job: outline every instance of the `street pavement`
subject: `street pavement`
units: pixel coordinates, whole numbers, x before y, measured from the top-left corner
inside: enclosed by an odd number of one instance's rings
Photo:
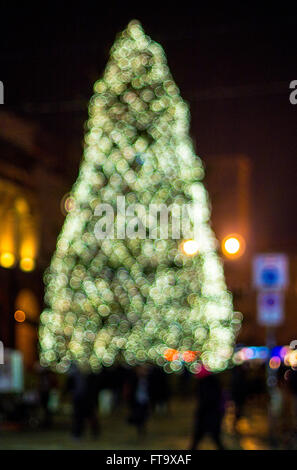
[[[147,433],[145,437],[138,437],[135,428],[127,423],[127,409],[114,410],[110,415],[101,416],[101,433],[96,440],[91,438],[90,434],[86,432],[85,436],[79,441],[73,439],[70,434],[71,416],[57,415],[50,430],[35,428],[33,423],[25,429],[18,430],[13,427],[3,424],[0,433],[0,449],[19,449],[50,450],[79,449],[86,450],[91,449],[120,450],[161,449],[174,450],[189,449],[191,433],[195,408],[195,401],[190,398],[173,400],[169,411],[163,414],[154,413],[149,420]],[[235,431],[233,426],[234,418],[234,411],[231,403],[226,412],[223,424],[223,441],[227,450],[264,450],[269,449],[267,419],[265,413],[265,407],[248,406],[245,412],[246,416],[241,418],[238,422]],[[207,435],[200,444],[198,449],[216,449],[215,445]]]

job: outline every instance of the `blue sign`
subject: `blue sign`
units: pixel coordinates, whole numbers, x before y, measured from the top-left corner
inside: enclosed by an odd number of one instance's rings
[[[257,312],[258,310],[258,323],[264,326],[277,326],[282,323],[284,314],[284,296],[282,291],[262,291],[258,293]]]
[[[254,257],[253,266],[253,282],[255,287],[259,289],[283,289],[287,287],[288,281],[288,259],[286,255],[282,254],[273,253],[271,254],[264,254],[258,255]]]

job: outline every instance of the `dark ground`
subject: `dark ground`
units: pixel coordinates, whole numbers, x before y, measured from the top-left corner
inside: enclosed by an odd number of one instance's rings
[[[80,441],[74,441],[69,434],[70,424],[69,408],[63,410],[63,417],[56,416],[52,430],[31,429],[19,431],[3,427],[0,436],[0,449],[16,449],[52,450],[79,449],[84,450],[95,449],[116,450],[131,449],[135,450],[146,449],[188,449],[189,445],[195,402],[191,399],[183,400],[179,399],[173,401],[170,412],[163,415],[154,414],[149,422],[147,436],[143,438],[138,437],[134,428],[126,423],[127,410],[114,411],[111,415],[100,418],[102,431],[100,437],[95,440],[87,435]],[[232,431],[232,422],[233,410],[230,406],[225,416],[223,428],[223,441],[227,449],[262,450],[269,449],[267,437],[267,423],[265,408],[257,406],[249,406],[246,412],[247,418],[241,418],[237,425],[238,436]],[[201,443],[199,449],[215,449],[215,446],[207,436]]]

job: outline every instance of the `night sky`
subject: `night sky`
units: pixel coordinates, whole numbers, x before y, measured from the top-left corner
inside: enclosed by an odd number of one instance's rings
[[[5,84],[5,103],[3,109],[39,122],[43,128],[76,146],[80,156],[84,122],[87,117],[87,101],[91,97],[93,82],[102,75],[110,49],[118,32],[124,29],[132,18],[140,20],[146,33],[163,46],[173,76],[181,91],[182,97],[189,102],[191,113],[191,134],[194,140],[197,153],[207,162],[207,155],[238,153],[247,154],[252,159],[252,230],[255,248],[296,251],[297,229],[296,205],[297,197],[297,106],[289,103],[289,83],[297,78],[297,14],[292,11],[284,12],[268,10],[259,11],[252,9],[220,13],[216,9],[208,11],[197,2],[195,9],[186,2],[159,7],[157,3],[148,3],[134,9],[117,2],[96,3],[84,1],[77,4],[46,2],[34,8],[28,2],[22,7],[13,6],[13,2],[1,2],[0,57],[0,78]],[[71,170],[74,179],[78,169],[78,157],[74,157]]]

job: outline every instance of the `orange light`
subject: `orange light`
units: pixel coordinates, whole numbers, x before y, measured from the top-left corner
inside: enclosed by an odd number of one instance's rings
[[[28,272],[33,271],[35,266],[35,263],[34,259],[28,257],[26,258],[22,258],[20,261],[20,267],[22,271]]]
[[[188,363],[194,361],[197,355],[197,352],[193,351],[185,351],[182,356],[184,361]]]
[[[275,356],[271,358],[269,362],[269,367],[272,369],[277,369],[279,368],[281,364],[281,359],[277,356]]]
[[[289,366],[295,369],[297,366],[297,350],[291,350],[289,351],[288,351],[284,359],[284,362],[286,366]]]
[[[11,253],[9,252],[5,252],[1,254],[0,258],[0,262],[1,266],[5,268],[9,268],[13,266],[15,262],[15,256]]]
[[[17,310],[14,315],[15,320],[20,323],[24,322],[26,317],[25,313],[21,310]]]
[[[238,239],[234,237],[230,237],[232,238],[228,238],[225,242],[225,247],[226,251],[230,254],[235,254],[239,251],[240,247],[240,243]]]
[[[222,250],[225,256],[231,259],[241,257],[245,250],[245,241],[241,235],[237,234],[230,234],[223,239],[222,244]]]
[[[23,198],[18,198],[15,202],[15,207],[18,212],[23,215],[28,213],[29,211],[29,207],[27,201]]]
[[[174,349],[167,349],[164,354],[165,359],[168,361],[173,361],[178,359],[178,351]]]
[[[189,256],[192,256],[198,253],[199,245],[198,247],[198,242],[192,239],[182,241],[181,248],[183,252],[183,253]]]

